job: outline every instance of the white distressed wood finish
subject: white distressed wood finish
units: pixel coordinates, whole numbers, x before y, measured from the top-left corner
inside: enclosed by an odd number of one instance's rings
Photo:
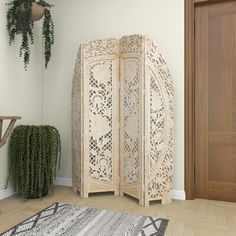
[[[144,186],[144,163],[141,161],[144,160],[144,147],[143,143],[144,129],[144,115],[142,114],[144,110],[144,74],[145,70],[144,43],[144,36],[140,35],[134,35],[132,36],[124,36],[120,41],[120,91],[121,95],[120,102],[120,156],[120,167],[121,171],[120,176],[120,191],[122,196],[125,193],[139,199],[140,206],[144,204],[143,191],[142,186]]]
[[[72,126],[73,184],[74,191],[79,191],[84,198],[88,197],[88,193],[95,192],[114,191],[117,196],[119,191],[118,174],[118,113],[118,93],[119,53],[119,47],[118,40],[114,39],[108,39],[106,40],[95,40],[81,45],[74,73],[72,93]]]
[[[174,92],[171,77],[166,64],[153,40],[143,35],[133,35],[125,36],[119,40],[112,39],[92,41],[81,46],[75,69],[72,97],[73,163],[73,185],[75,191],[80,191],[82,197],[87,197],[89,192],[114,191],[117,195],[119,187],[121,196],[125,193],[139,199],[140,205],[148,206],[150,201],[157,200],[162,200],[162,204],[171,202],[170,193],[172,186],[173,172],[173,136],[174,114]],[[108,107],[102,112],[103,116],[110,118],[112,126],[107,126],[107,122],[99,116],[99,109],[104,107],[103,101],[109,97],[112,110],[112,113]],[[101,95],[105,92],[99,87],[99,83],[111,84],[112,96],[110,97],[108,90],[105,90],[106,96]],[[104,150],[102,142],[98,142],[100,138],[105,135],[108,143],[112,142],[112,148]],[[106,155],[109,161],[103,162]],[[98,65],[99,69],[95,70]],[[120,146],[118,155],[119,142]]]
[[[144,163],[145,181],[144,201],[145,205],[148,205],[150,201],[161,199],[163,204],[171,202],[170,192],[172,188],[173,176],[173,163],[174,141],[174,91],[172,79],[166,63],[159,51],[158,47],[152,39],[145,37],[145,114],[145,158]]]
[[[121,114],[120,152],[121,174],[120,185],[121,196],[123,192],[139,199],[140,204],[148,206],[150,201],[157,200],[162,200],[162,204],[171,202],[170,192],[172,187],[172,183],[173,175],[172,171],[173,167],[173,135],[174,113],[174,93],[173,86],[169,71],[165,62],[153,40],[143,35],[124,36],[120,41],[120,60],[121,102],[120,106]]]

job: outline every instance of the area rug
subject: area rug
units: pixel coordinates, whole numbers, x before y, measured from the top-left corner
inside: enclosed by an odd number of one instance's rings
[[[168,223],[168,219],[160,219],[146,216],[130,215],[130,214],[85,207],[60,203],[55,203],[33,216],[0,235],[5,236],[15,235],[20,236],[97,236],[163,236],[165,232]]]

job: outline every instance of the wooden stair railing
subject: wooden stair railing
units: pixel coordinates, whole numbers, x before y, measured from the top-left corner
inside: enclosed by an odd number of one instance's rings
[[[21,118],[20,116],[0,116],[0,148],[6,143],[7,139],[11,133],[15,124],[18,119],[22,119]],[[10,122],[3,136],[2,137],[3,121],[5,120],[10,120]]]

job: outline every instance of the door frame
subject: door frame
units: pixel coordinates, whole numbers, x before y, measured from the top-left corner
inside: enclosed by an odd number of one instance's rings
[[[185,112],[184,116],[185,120],[184,124],[185,132],[184,144],[185,172],[185,191],[187,200],[191,200],[195,198],[195,167],[195,133],[194,128],[195,120],[195,79],[194,74],[195,70],[194,49],[195,42],[194,35],[194,26],[195,12],[195,8],[197,4],[208,4],[213,2],[228,1],[233,1],[231,0],[185,0],[185,62],[185,80],[184,84],[185,88],[185,92],[184,96],[185,100]]]

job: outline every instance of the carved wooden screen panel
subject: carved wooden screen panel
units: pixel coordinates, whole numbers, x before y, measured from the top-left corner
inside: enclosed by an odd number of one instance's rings
[[[143,149],[144,147],[142,143],[143,129],[143,118],[142,114],[143,108],[143,91],[144,59],[144,54],[143,50],[144,46],[144,37],[140,35],[135,36],[125,36],[120,41],[120,166],[121,173],[120,176],[120,192],[128,194],[139,199],[141,204],[143,205],[142,191],[141,186],[142,188],[143,172],[142,174],[143,165],[142,161]]]
[[[149,202],[155,200],[162,200],[162,203],[167,203],[171,201],[170,197],[173,175],[173,137],[174,103],[174,95],[173,86],[169,71],[166,64],[153,40],[145,36],[140,35],[124,36],[120,41],[121,52],[120,59],[120,74],[121,92],[120,105],[121,115],[120,119],[121,123],[120,138],[120,142],[121,184],[120,188],[121,194],[125,193],[138,198],[141,205],[149,205]]]
[[[141,205],[148,205],[151,200],[160,200],[164,203],[170,202],[170,191],[172,186],[173,172],[173,139],[174,111],[174,93],[172,81],[168,68],[154,41],[143,35],[124,36],[121,40],[112,39],[91,41],[82,45],[76,64],[73,82],[72,97],[72,128],[73,179],[74,191],[80,191],[82,197],[87,197],[89,192],[114,191],[117,195],[119,187],[121,195],[125,193],[138,198]]]
[[[80,157],[74,159],[80,159],[81,169],[81,187],[75,190],[80,191],[83,197],[87,197],[89,192],[114,191],[117,195],[118,191],[118,134],[118,103],[117,99],[118,95],[118,84],[119,59],[119,50],[118,41],[114,39],[109,39],[107,40],[101,40],[91,41],[81,46],[81,55],[82,59],[81,66],[83,82],[83,86],[81,90],[82,95],[82,104],[83,108],[81,112],[83,119],[81,123],[82,129],[82,138],[81,136],[82,149]]]
[[[145,205],[149,205],[149,201],[161,199],[163,204],[171,201],[170,192],[172,187],[173,173],[173,156],[174,130],[174,93],[172,80],[166,63],[159,51],[157,46],[153,40],[147,37],[146,36],[145,47],[145,58],[146,62],[145,75],[145,190],[144,198]]]

